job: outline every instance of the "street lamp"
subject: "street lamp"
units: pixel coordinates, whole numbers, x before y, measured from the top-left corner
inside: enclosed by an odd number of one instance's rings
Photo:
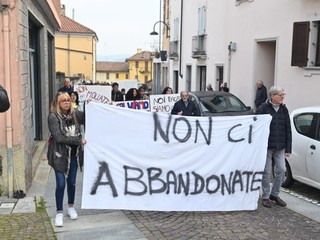
[[[149,34],[155,36],[159,35],[159,48],[157,54],[156,52],[156,56],[157,60],[160,56],[160,62],[159,60],[155,61],[153,61],[154,65],[154,72],[155,78],[152,79],[156,80],[154,82],[154,92],[155,94],[159,94],[161,91],[160,87],[161,75],[161,62],[167,60],[167,51],[163,51],[161,48],[161,33],[160,35],[161,29],[161,23],[162,23],[167,27],[167,31],[171,30],[170,29],[169,26],[165,22],[161,20],[161,15],[162,1],[160,0],[160,12],[159,21],[156,22],[153,27],[153,31]],[[155,31],[155,28],[158,23],[160,23],[159,28],[159,33]]]
[[[153,29],[153,31],[149,34],[152,35],[158,35],[158,32],[155,31],[155,28],[156,24],[160,23],[160,22],[164,24],[167,28],[169,31],[170,29],[170,27],[163,21],[158,21],[154,24]]]
[[[158,21],[154,24],[153,29],[153,31],[149,34],[154,36],[159,35],[159,52],[161,52],[161,36],[157,31],[156,33],[155,28],[158,23],[162,23],[166,26],[169,31],[170,29],[170,27],[165,22],[160,20],[161,21]],[[160,31],[161,27],[161,25],[159,29]]]

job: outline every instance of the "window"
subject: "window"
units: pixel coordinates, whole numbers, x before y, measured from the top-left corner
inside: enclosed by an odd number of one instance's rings
[[[135,66],[138,70],[139,66],[139,61],[136,61],[135,64]]]
[[[180,27],[179,22],[179,18],[175,18],[174,20],[173,29],[173,41],[178,41],[179,39],[179,31]]]
[[[191,87],[192,71],[192,67],[191,65],[187,65],[186,68],[186,89],[189,91],[191,91]]]
[[[145,61],[145,71],[147,74],[148,70],[148,61]]]
[[[305,136],[315,139],[315,135],[316,133],[315,129],[317,124],[317,118],[315,113],[303,113],[305,114],[301,114],[294,117],[294,125],[298,133],[299,133]]]
[[[126,79],[129,79],[129,75],[127,73],[126,75]]]
[[[106,79],[109,79],[109,73],[106,73]]]
[[[119,77],[119,73],[116,73],[116,79],[120,78]]]
[[[316,66],[320,66],[320,21],[316,22],[313,22],[313,28],[314,28],[311,36],[312,44],[316,49],[312,52],[316,55],[314,57],[315,61],[314,65]]]
[[[200,106],[202,110],[202,112],[206,113],[210,112],[211,113],[218,113],[234,111],[236,112],[247,111],[246,107],[239,99],[234,96],[230,95],[220,95],[216,96],[215,95],[211,96],[203,97],[199,98],[200,102]]]
[[[204,35],[206,32],[206,7],[204,6],[200,8],[198,8],[198,35]]]
[[[320,21],[315,21],[311,22],[305,21],[307,22],[295,22],[293,25],[292,51],[291,66],[306,67],[320,67]]]
[[[309,22],[295,22],[293,26],[293,30],[292,49],[292,53],[291,66],[298,66],[300,67],[307,66],[308,56],[308,52],[309,32]]]
[[[178,58],[178,41],[171,41],[169,47],[169,58],[172,59],[177,60]]]
[[[205,35],[200,35],[196,36],[193,36],[192,39],[192,56],[193,58],[197,58],[206,57],[206,42],[207,36]]]
[[[201,91],[205,91],[206,89],[206,66],[198,66],[197,69],[197,85],[196,89]]]

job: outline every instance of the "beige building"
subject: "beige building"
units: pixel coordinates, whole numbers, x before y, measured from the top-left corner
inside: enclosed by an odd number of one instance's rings
[[[11,103],[11,108],[6,112],[0,114],[0,189],[3,194],[11,197],[16,193],[21,191],[26,192],[30,186],[34,175],[42,154],[48,135],[47,118],[49,111],[49,106],[55,92],[55,63],[54,44],[55,32],[60,28],[60,0],[18,0],[4,0],[0,2],[0,26],[2,31],[0,31],[0,83],[8,92]]]
[[[134,79],[138,80],[141,84],[145,84],[149,87],[147,88],[152,88],[153,72],[153,59],[151,53],[148,51],[143,51],[140,49],[138,49],[136,54],[135,54],[126,60],[129,64],[129,79]]]
[[[111,84],[113,82],[124,80],[128,80],[129,78],[129,63],[127,62],[97,62],[96,73],[96,82],[103,83],[107,83]]]
[[[90,80],[95,81],[96,65],[96,46],[98,38],[95,32],[87,27],[65,16],[65,8],[63,4],[62,6],[61,25],[61,29],[56,34],[55,42],[56,56],[56,67],[57,75],[62,76],[60,79],[62,86],[63,84],[64,77],[68,77],[73,80],[75,79],[86,80]]]

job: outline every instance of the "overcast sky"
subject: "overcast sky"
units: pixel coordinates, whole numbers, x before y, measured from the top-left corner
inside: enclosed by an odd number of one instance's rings
[[[97,50],[98,60],[110,60],[111,55],[126,55],[130,56],[136,54],[137,48],[141,48],[144,50],[152,50],[152,46],[157,46],[158,42],[158,37],[150,36],[150,32],[152,32],[154,24],[159,21],[160,13],[160,0],[61,0],[61,4],[65,4],[67,17],[72,18],[77,22],[95,31],[98,37]],[[158,29],[159,25],[158,23],[155,29]]]

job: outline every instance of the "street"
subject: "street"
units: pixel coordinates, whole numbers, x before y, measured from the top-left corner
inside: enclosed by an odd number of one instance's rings
[[[320,206],[320,190],[309,186],[304,184],[297,181],[295,181],[292,187],[288,188],[282,188],[284,191],[296,196],[297,197],[302,198],[315,204],[319,204],[317,205]]]

